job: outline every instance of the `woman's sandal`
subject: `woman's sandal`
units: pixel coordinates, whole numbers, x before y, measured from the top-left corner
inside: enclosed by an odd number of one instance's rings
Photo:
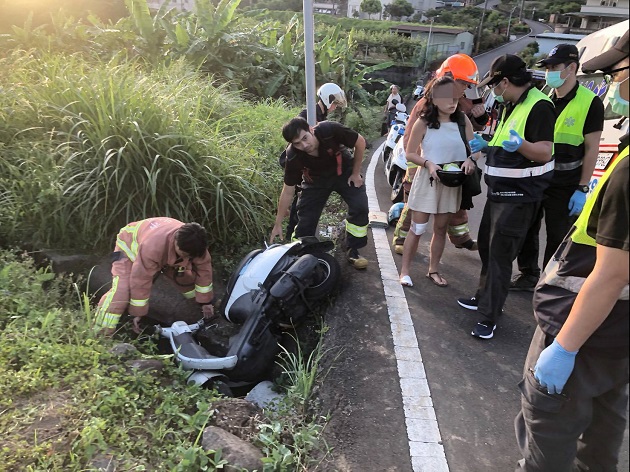
[[[429,279],[436,285],[440,287],[444,287],[448,286],[448,284],[446,280],[438,273],[440,272],[430,272],[425,276]],[[437,275],[438,279],[437,279],[432,276]]]
[[[400,278],[400,284],[403,286],[408,287],[412,287],[413,285],[413,283],[411,279],[408,275],[406,275]]]

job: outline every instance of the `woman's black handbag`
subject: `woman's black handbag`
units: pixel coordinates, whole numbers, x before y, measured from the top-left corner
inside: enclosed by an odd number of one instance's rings
[[[460,208],[467,210],[474,208],[473,202],[472,200],[474,196],[481,194],[481,181],[482,171],[475,161],[475,169],[471,174],[467,175],[462,185],[462,198]],[[460,134],[465,145],[468,155],[473,155],[466,137],[466,133],[465,120],[461,118],[458,123]]]

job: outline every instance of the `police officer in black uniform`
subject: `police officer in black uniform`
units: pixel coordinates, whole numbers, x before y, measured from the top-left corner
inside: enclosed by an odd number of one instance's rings
[[[487,144],[479,134],[469,142],[473,153],[487,148],[485,179],[488,186],[488,197],[480,225],[478,243],[482,266],[476,297],[458,299],[458,303],[463,307],[478,311],[480,319],[470,334],[481,339],[492,338],[508,292],[512,270],[512,264],[539,209],[545,191],[553,174],[552,150],[553,146],[555,115],[551,100],[531,84],[532,77],[525,64],[518,56],[508,54],[496,58],[492,64],[488,78],[479,84],[491,87],[495,100],[506,104],[499,126],[492,140]]]
[[[511,281],[510,290],[523,291],[533,291],[540,275],[539,258],[539,234],[544,213],[546,232],[546,246],[544,251],[543,266],[548,262],[584,206],[589,189],[589,182],[594,169],[598,153],[604,118],[604,109],[602,101],[595,93],[578,83],[576,74],[579,69],[579,56],[577,47],[572,44],[560,44],[551,50],[547,58],[539,61],[538,66],[546,68],[546,84],[554,90],[551,98],[554,103],[557,120],[555,125],[554,152],[555,165],[553,178],[545,193],[541,209],[532,227],[529,231],[517,260],[520,273]]]

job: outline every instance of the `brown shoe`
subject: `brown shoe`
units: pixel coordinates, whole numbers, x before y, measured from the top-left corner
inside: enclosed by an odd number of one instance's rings
[[[398,254],[402,255],[403,253],[404,246],[398,244],[394,246],[394,251],[397,255]]]
[[[355,269],[363,269],[367,268],[368,264],[368,260],[359,254],[357,249],[349,249],[347,253],[347,258],[349,262],[353,265]]]

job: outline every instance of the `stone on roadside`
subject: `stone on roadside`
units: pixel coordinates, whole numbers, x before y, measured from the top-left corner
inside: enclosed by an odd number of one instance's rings
[[[201,444],[205,451],[213,450],[216,451],[221,451],[221,458],[227,461],[232,467],[228,466],[223,469],[229,472],[236,472],[242,469],[251,470],[262,470],[263,464],[261,460],[264,456],[262,452],[253,445],[218,427],[213,426],[209,426],[204,430]]]
[[[274,384],[269,381],[263,381],[259,383],[246,395],[245,399],[264,409],[277,410],[279,405],[284,397],[284,396],[278,393],[273,390]]]

